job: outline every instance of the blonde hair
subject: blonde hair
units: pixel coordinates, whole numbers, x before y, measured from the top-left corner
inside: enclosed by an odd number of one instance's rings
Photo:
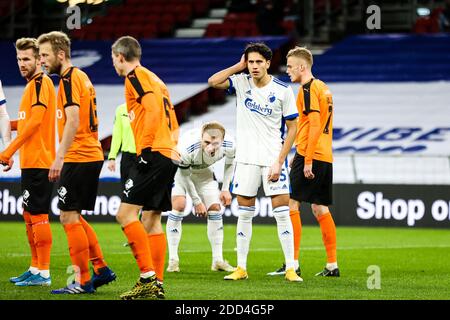
[[[202,130],[202,136],[206,131],[213,130],[219,130],[221,133],[223,139],[225,136],[225,129],[223,125],[217,121],[211,121],[204,124],[203,123]]]
[[[57,31],[53,31],[48,33],[40,35],[37,40],[39,46],[40,45],[49,42],[55,55],[61,50],[64,51],[65,55],[68,60],[71,56],[70,52],[71,42],[68,36],[63,32]]]
[[[297,46],[296,47],[290,50],[287,55],[286,58],[293,57],[304,59],[311,68],[313,64],[313,56],[310,50],[305,47],[301,47]]]
[[[39,54],[39,48],[37,42],[38,41],[34,38],[21,38],[16,41],[15,46],[16,50],[25,50],[32,49],[34,54],[35,58],[38,58]]]

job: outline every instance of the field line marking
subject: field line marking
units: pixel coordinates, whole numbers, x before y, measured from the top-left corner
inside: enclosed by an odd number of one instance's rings
[[[337,250],[365,250],[388,249],[404,249],[427,248],[450,248],[450,245],[415,245],[381,246],[354,247],[340,247],[338,246]],[[271,252],[280,251],[281,253],[281,248],[251,248],[250,252]],[[0,257],[4,256],[9,257],[29,257],[31,253],[2,253]],[[191,250],[180,250],[179,253],[208,253],[212,250]],[[309,247],[301,248],[302,251],[317,251],[324,250],[324,246],[319,246],[317,247]],[[108,252],[107,255],[128,255],[132,253],[129,251],[119,251],[114,252]],[[68,251],[64,253],[55,253],[51,256],[63,256],[68,255]],[[223,252],[235,252],[235,249],[223,249]]]

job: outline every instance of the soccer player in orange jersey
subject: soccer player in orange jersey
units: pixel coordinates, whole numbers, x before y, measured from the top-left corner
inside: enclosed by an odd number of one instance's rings
[[[19,276],[9,279],[17,286],[51,286],[51,279],[49,270],[50,262],[50,254],[52,243],[52,235],[48,217],[53,187],[53,183],[48,180],[49,169],[55,158],[55,90],[51,79],[41,71],[40,67],[37,41],[33,38],[22,38],[17,40],[15,45],[19,70],[21,74],[27,81],[20,105],[18,121],[12,121],[12,128],[17,130],[17,136],[11,143],[0,155],[0,162],[10,167],[12,155],[20,148],[21,184],[23,199],[23,215],[26,225],[26,231],[31,252],[31,263],[29,269]]]
[[[81,210],[94,210],[100,173],[104,159],[103,152],[98,137],[98,126],[95,89],[85,73],[72,65],[70,58],[70,40],[66,34],[54,31],[40,36],[38,40],[41,62],[49,74],[58,74],[60,78],[57,100],[57,121],[60,144],[55,159],[50,168],[49,177],[50,181],[58,181],[57,191],[59,200],[60,220],[63,225],[68,241],[71,260],[76,272],[76,280],[64,288],[52,291],[53,294],[71,294],[94,293],[95,289],[114,280],[116,276],[106,264],[94,230],[81,215]],[[91,279],[89,269],[89,260],[93,264],[94,273]]]
[[[139,42],[132,37],[126,36],[118,39],[112,46],[112,56],[113,64],[118,75],[125,78],[125,97],[131,125],[135,140],[138,163],[131,170],[122,195],[122,202],[116,217],[122,228],[127,238],[140,270],[140,277],[133,289],[122,294],[120,298],[125,300],[147,298],[157,298],[161,299],[165,297],[162,285],[166,250],[166,240],[161,224],[161,212],[171,210],[171,191],[180,157],[176,148],[178,137],[178,124],[166,85],[153,73],[140,64],[142,51]],[[142,224],[138,218],[138,213],[142,207]]]
[[[312,211],[320,226],[327,257],[327,263],[324,269],[315,276],[324,276],[339,277],[340,273],[338,267],[336,249],[336,227],[328,206],[332,204],[332,164],[333,102],[332,95],[327,85],[321,80],[314,78],[311,70],[313,63],[313,56],[307,48],[297,47],[287,53],[287,72],[292,82],[297,82],[301,84],[297,99],[297,106],[300,116],[295,144],[296,148],[296,153],[291,166],[290,178],[292,188],[290,204],[290,213],[294,231],[295,258],[298,264],[298,259],[301,234],[301,223],[299,210],[301,202],[307,202],[311,204]]]

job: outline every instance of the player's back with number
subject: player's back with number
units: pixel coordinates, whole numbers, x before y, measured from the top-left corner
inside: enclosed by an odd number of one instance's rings
[[[178,139],[178,124],[173,106],[170,100],[168,89],[162,80],[154,73],[142,66],[138,66],[131,72],[127,75],[125,83],[125,95],[132,129],[135,137],[138,155],[143,147],[151,147],[152,151],[157,151],[169,158],[177,160],[176,151],[176,147]],[[145,125],[145,111],[144,107],[141,103],[141,97],[148,93],[153,93],[157,105],[150,107],[155,108],[160,108],[159,113],[160,117],[159,121],[152,123],[153,126],[158,126],[153,142],[149,145],[142,139],[146,139],[144,131],[148,129]]]
[[[98,125],[96,105],[96,95],[95,90],[88,76],[81,70],[76,67],[72,67],[63,73],[60,80],[58,94],[58,111],[57,115],[58,121],[58,130],[60,139],[62,138],[66,121],[66,114],[64,111],[65,107],[75,105],[79,106],[79,125],[74,140],[65,156],[65,162],[80,162],[103,161],[103,152],[98,137]]]

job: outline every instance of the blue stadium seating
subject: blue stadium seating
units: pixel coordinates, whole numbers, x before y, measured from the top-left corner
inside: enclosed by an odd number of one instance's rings
[[[394,34],[384,35],[362,35],[349,37],[338,43],[322,55],[316,57],[313,69],[314,75],[324,81],[333,82],[381,82],[404,81],[427,81],[450,80],[450,34],[418,35]],[[288,77],[282,77],[287,81]]]

